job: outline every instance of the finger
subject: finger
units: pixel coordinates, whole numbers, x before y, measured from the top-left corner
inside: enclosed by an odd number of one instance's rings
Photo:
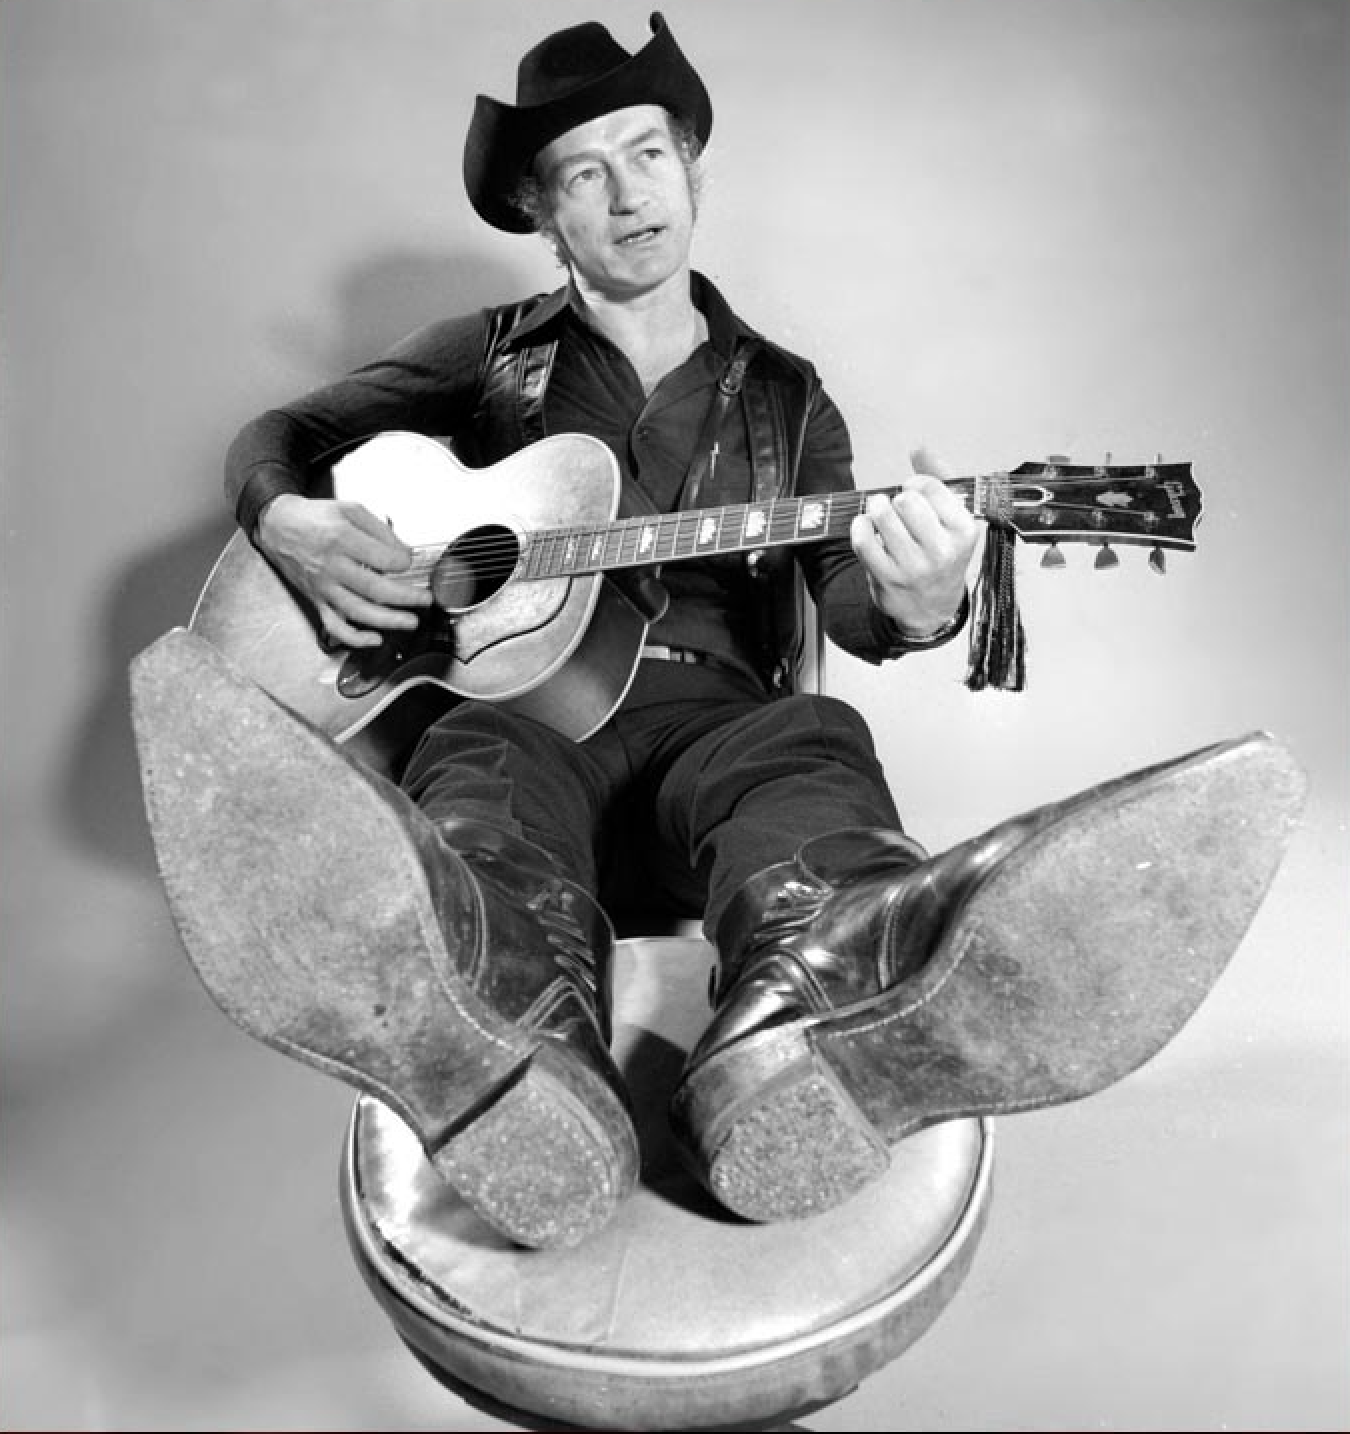
[[[379,645],[384,639],[379,632],[357,626],[347,621],[334,607],[327,603],[319,603],[316,608],[324,631],[332,641],[347,647],[371,647]]]
[[[351,527],[351,540],[345,547],[352,557],[379,572],[402,572],[412,565],[414,554],[412,548],[400,539],[388,522],[382,520],[363,505],[355,503],[342,504],[342,510]]]
[[[926,501],[943,527],[963,532],[972,521],[965,498],[945,481],[931,476],[917,474],[901,482],[902,493],[920,495]]]
[[[865,568],[879,576],[890,577],[893,571],[893,564],[873,521],[864,513],[855,517],[850,524],[850,541],[856,556]]]
[[[409,592],[395,580],[381,576],[343,559],[335,563],[327,595],[328,602],[350,621],[386,630],[413,630],[421,619],[417,612],[410,610],[421,605],[421,596]]]
[[[864,513],[853,520],[858,534],[854,549],[874,573],[894,582],[898,572],[906,571],[913,567],[919,556],[919,551],[914,539],[888,499],[879,495],[868,500]]]
[[[913,571],[922,564],[940,558],[950,545],[950,539],[926,495],[916,490],[902,491],[872,517],[883,543],[896,561],[907,571]]]
[[[426,607],[433,599],[425,581],[396,575],[385,575],[344,555],[334,559],[331,570],[335,598],[340,593],[348,593],[381,607],[408,609]]]
[[[347,591],[336,597],[332,605],[348,623],[376,632],[411,631],[418,627],[419,618],[405,609],[383,605],[364,598],[357,594]]]

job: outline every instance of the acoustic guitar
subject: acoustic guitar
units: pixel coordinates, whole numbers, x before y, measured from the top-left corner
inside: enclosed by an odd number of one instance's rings
[[[376,435],[345,455],[331,470],[333,496],[362,503],[387,522],[416,555],[401,580],[430,590],[434,601],[416,632],[393,634],[377,649],[335,649],[323,640],[312,613],[241,533],[230,540],[209,576],[191,618],[191,629],[217,646],[265,690],[336,740],[347,741],[410,690],[430,685],[442,699],[474,697],[525,713],[578,741],[599,729],[618,705],[633,679],[651,617],[615,579],[625,571],[716,555],[753,552],[844,536],[870,492],[855,490],[619,519],[620,472],[610,448],[590,435],[566,434],[546,438],[487,468],[468,469],[437,439],[400,430]],[[1115,560],[1110,544],[1146,545],[1160,571],[1164,549],[1191,551],[1202,502],[1187,463],[1091,466],[1056,461],[1024,463],[1013,471],[951,480],[977,517],[1006,523],[1027,543],[1051,545],[1046,556],[1062,563],[1058,543],[1097,544],[1101,565]]]

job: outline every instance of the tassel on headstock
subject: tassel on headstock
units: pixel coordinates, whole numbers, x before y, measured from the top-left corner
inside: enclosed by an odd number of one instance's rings
[[[1025,635],[1016,596],[1016,532],[1009,523],[990,515],[975,596],[975,611],[970,634],[969,664],[964,685],[976,692],[990,687],[1010,691],[1022,691],[1025,684]]]
[[[980,475],[969,480],[972,512],[986,520],[985,546],[976,587],[966,685],[972,692],[990,688],[1021,692],[1025,684],[1025,636],[1017,601],[1015,564],[1018,539],[1046,547],[1043,566],[1064,567],[1060,542],[1086,542],[1097,548],[1094,569],[1112,568],[1120,564],[1112,542],[1150,546],[1149,566],[1161,574],[1165,568],[1163,548],[1190,551],[1195,547],[1194,530],[1202,511],[1201,495],[1188,463],[1162,464],[1161,455],[1147,465],[1112,465],[1108,453],[1104,465],[1078,465],[1057,454],[1041,462],[1027,462],[1012,471]]]

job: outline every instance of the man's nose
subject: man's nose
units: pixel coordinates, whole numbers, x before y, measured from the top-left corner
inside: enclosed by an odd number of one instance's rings
[[[617,166],[611,173],[611,210],[615,213],[631,213],[638,209],[646,200],[648,196],[645,186],[639,176]]]

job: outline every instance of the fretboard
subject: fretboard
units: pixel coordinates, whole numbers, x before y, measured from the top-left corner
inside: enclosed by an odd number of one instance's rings
[[[528,580],[569,576],[846,537],[853,518],[862,512],[872,492],[891,495],[900,489],[881,489],[868,492],[856,490],[621,519],[599,525],[535,530],[526,540],[517,577]],[[969,496],[976,516],[984,516],[986,484],[979,478],[954,480],[948,486]]]

